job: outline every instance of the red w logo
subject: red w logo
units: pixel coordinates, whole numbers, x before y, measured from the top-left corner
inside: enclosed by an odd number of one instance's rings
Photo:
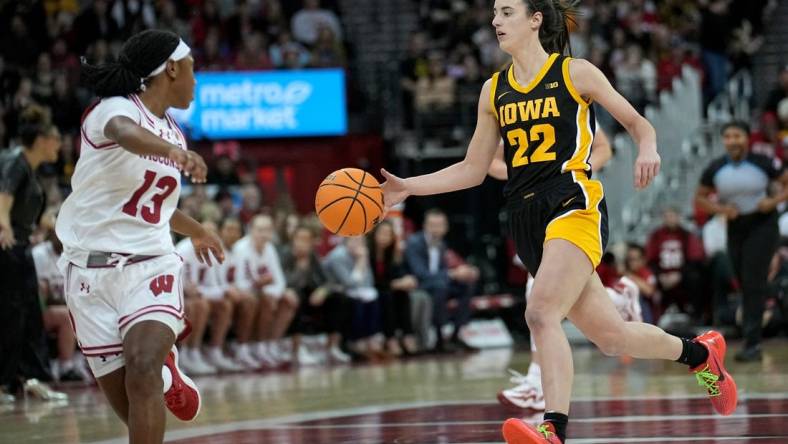
[[[150,289],[156,298],[163,293],[171,293],[173,288],[174,280],[174,275],[160,275],[151,280],[150,285]]]

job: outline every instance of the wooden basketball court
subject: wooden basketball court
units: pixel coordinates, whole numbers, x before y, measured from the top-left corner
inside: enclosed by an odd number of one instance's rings
[[[496,392],[509,384],[506,368],[526,369],[528,354],[495,349],[474,355],[441,358],[427,357],[381,365],[304,368],[283,372],[196,378],[204,397],[203,411],[194,423],[185,424],[168,415],[168,443],[285,443],[324,444],[347,443],[475,443],[502,442],[500,424],[511,416],[541,420],[541,414],[531,411],[511,411],[496,403]],[[739,384],[740,400],[736,413],[728,418],[715,415],[694,378],[681,365],[665,362],[636,362],[629,364],[604,356],[591,347],[575,347],[575,401],[572,405],[569,443],[788,443],[788,341],[767,342],[763,363],[740,365],[729,362],[729,368]],[[115,416],[96,387],[66,387],[71,401],[61,404],[27,400],[0,407],[0,443],[126,443],[124,426]]]

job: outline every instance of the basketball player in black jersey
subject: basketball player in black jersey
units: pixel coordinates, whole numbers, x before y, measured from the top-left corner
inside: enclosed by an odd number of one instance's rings
[[[724,367],[725,340],[718,332],[709,332],[690,341],[670,335],[653,325],[621,320],[595,271],[607,242],[607,217],[602,184],[590,178],[589,154],[595,128],[592,101],[608,110],[633,138],[639,149],[634,169],[634,184],[639,190],[649,185],[658,173],[660,165],[654,128],[612,87],[603,73],[589,62],[562,55],[568,46],[568,24],[578,0],[495,0],[493,21],[500,47],[514,58],[511,66],[495,74],[483,86],[479,100],[477,125],[464,160],[435,173],[403,179],[384,171],[384,199],[388,208],[413,195],[419,196],[450,192],[475,186],[484,180],[500,139],[503,139],[509,179],[504,190],[510,222],[510,233],[517,245],[517,252],[529,270],[535,271],[534,287],[525,317],[541,355],[546,412],[543,423],[536,428],[516,418],[505,421],[502,433],[509,444],[565,442],[573,375],[572,353],[560,322],[567,317],[607,355],[625,355],[646,359],[671,359],[688,365],[702,387],[707,390],[716,411],[727,416],[735,410],[737,400],[736,385]]]

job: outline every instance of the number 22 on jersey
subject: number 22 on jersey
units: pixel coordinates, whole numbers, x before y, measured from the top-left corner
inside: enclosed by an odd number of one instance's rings
[[[156,187],[162,191],[150,197],[154,207],[144,205],[140,208],[139,202],[142,197],[153,184],[157,176],[154,171],[146,170],[143,183],[134,193],[131,198],[121,209],[124,213],[134,217],[139,213],[143,220],[152,224],[158,224],[161,218],[161,208],[164,202],[177,188],[178,183],[176,178],[171,176],[161,176],[156,183]]]
[[[507,138],[510,145],[517,148],[512,160],[512,167],[519,167],[532,163],[552,161],[556,159],[556,153],[549,151],[555,143],[555,128],[549,124],[538,124],[530,127],[530,136],[524,129],[520,128],[513,129],[507,132]],[[536,142],[541,141],[530,156],[527,153],[531,142]]]

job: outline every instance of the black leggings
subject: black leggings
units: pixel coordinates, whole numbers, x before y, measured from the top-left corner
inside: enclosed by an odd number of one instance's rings
[[[396,337],[398,330],[403,335],[409,335],[413,334],[413,330],[411,318],[411,310],[410,297],[409,293],[401,291],[394,291],[390,292],[382,292],[378,294],[380,298],[383,324],[383,333],[387,339]]]
[[[353,301],[342,293],[334,292],[328,295],[322,305],[318,306],[309,305],[309,297],[314,289],[306,289],[299,292],[300,304],[295,317],[288,330],[292,334],[336,333],[346,334],[352,317],[353,309]]]
[[[34,263],[29,248],[18,245],[9,250],[0,250],[0,301],[3,305],[0,311],[0,385],[8,385],[14,391],[22,379],[36,378],[43,380],[50,380],[47,348],[41,307],[38,295],[38,286]]]
[[[776,211],[769,214],[754,214],[741,216],[729,222],[728,229],[728,250],[734,270],[742,288],[743,326],[743,332],[747,346],[757,346],[761,340],[762,320],[766,296],[768,292],[768,274],[770,263],[775,252],[779,238],[778,217]]]

